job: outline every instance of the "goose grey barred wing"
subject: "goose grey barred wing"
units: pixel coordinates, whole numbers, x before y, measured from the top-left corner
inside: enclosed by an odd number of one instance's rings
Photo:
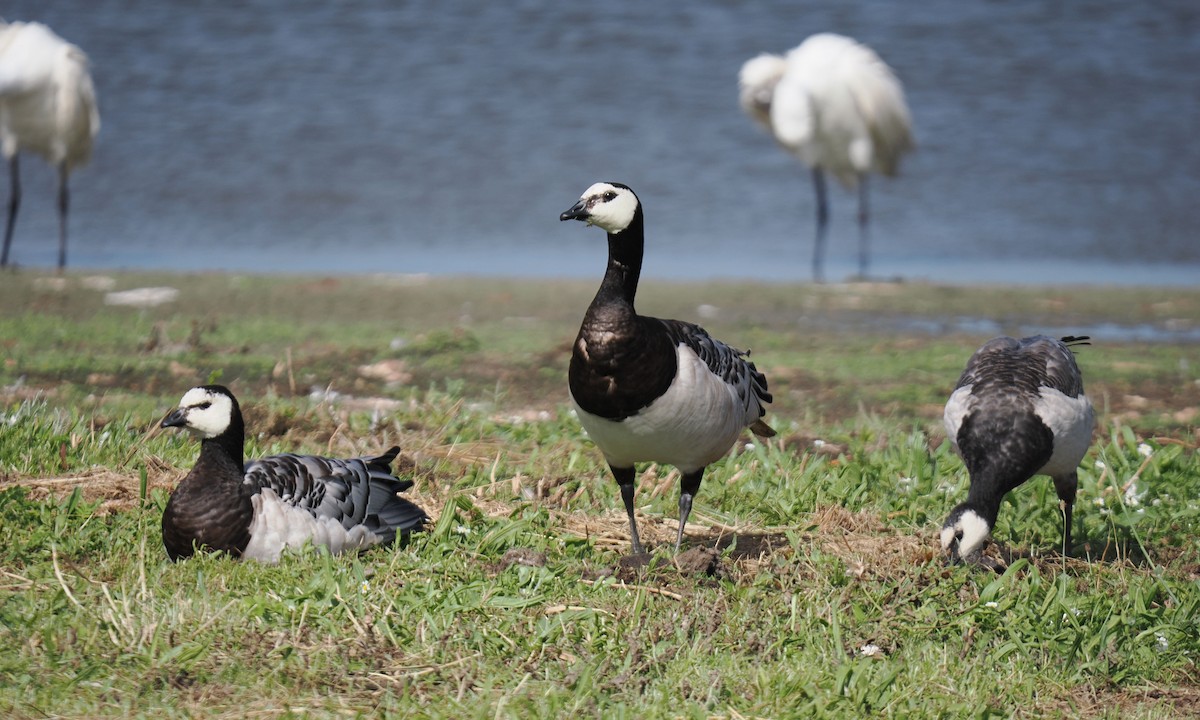
[[[1005,336],[994,338],[983,345],[973,353],[968,362],[955,387],[956,390],[965,386],[969,386],[995,378],[1001,369],[1012,365],[1011,357],[1020,347],[1020,343],[1013,338]]]
[[[1039,336],[1031,339],[1030,348],[1036,353],[1045,355],[1046,361],[1046,376],[1043,385],[1056,389],[1070,397],[1078,397],[1084,393],[1081,373],[1076,362],[1071,348],[1089,344],[1090,336],[1066,336],[1060,339]]]
[[[676,344],[685,344],[694,351],[713,373],[733,387],[747,409],[748,424],[766,414],[765,405],[772,401],[766,378],[748,358],[750,352],[739,350],[711,337],[704,329],[694,324],[676,320],[660,320]]]
[[[269,487],[284,501],[306,510],[315,516],[334,519],[347,529],[363,524],[389,541],[398,531],[407,532],[423,525],[428,519],[424,512],[414,504],[396,495],[413,486],[412,480],[400,480],[391,474],[390,463],[400,451],[395,447],[380,456],[349,459],[340,459],[290,453],[267,457],[246,463],[244,482],[258,488]]]
[[[1084,344],[1089,338],[1070,336],[1061,340],[1045,336],[1034,336],[1019,340],[1009,337],[998,337],[987,342],[973,354],[955,388],[972,385],[976,393],[992,387],[1020,391],[1032,397],[1037,395],[1041,387],[1054,388],[1071,397],[1079,397],[1083,392],[1082,377],[1069,346]]]

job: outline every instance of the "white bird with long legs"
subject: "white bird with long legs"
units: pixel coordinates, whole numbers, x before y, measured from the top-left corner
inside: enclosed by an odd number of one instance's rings
[[[860,276],[866,277],[869,261],[869,212],[867,176],[871,173],[896,176],[901,156],[914,147],[910,115],[902,85],[890,67],[871,49],[850,38],[830,33],[815,34],[784,56],[764,53],[744,63],[739,73],[739,102],[746,114],[769,130],[781,145],[811,169],[816,193],[817,229],[812,263],[814,280],[821,281],[829,216],[825,174],[830,173],[849,190],[857,189],[859,198],[858,220],[860,236],[858,264]]]
[[[20,204],[19,153],[25,150],[40,155],[58,171],[59,248],[57,265],[60,273],[66,265],[67,225],[69,201],[68,178],[73,169],[86,164],[90,159],[94,139],[100,126],[95,92],[86,55],[75,45],[68,43],[42,23],[0,22],[0,149],[10,165],[10,194],[0,267],[8,266],[15,221]]]

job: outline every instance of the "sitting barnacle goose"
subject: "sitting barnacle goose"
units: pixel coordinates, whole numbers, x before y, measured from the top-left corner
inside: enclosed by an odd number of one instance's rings
[[[162,524],[164,545],[172,561],[190,557],[198,547],[267,562],[277,562],[283,549],[310,542],[338,553],[391,542],[421,528],[429,519],[420,508],[396,494],[412,486],[411,480],[399,480],[390,473],[390,464],[399,452],[398,446],[377,457],[338,459],[290,454],[267,457],[243,464],[244,423],[237,400],[227,388],[217,385],[194,387],[183,396],[179,407],[162,420],[161,427],[184,427],[201,437],[201,454],[192,469],[172,493],[164,513]]]
[[[951,562],[981,562],[984,545],[995,525],[1003,496],[1035,475],[1050,475],[1063,506],[1063,554],[1071,549],[1072,512],[1077,490],[1077,469],[1090,444],[1094,421],[1093,405],[1084,393],[1082,377],[1070,347],[1086,343],[1087,337],[1065,337],[1060,340],[1042,335],[1018,340],[1008,337],[993,338],[973,354],[944,409],[945,430],[969,471],[970,485],[967,499],[952,510],[941,529],[941,544]]]
[[[633,306],[643,258],[644,235],[643,212],[638,198],[629,187],[616,183],[596,183],[568,210],[560,214],[560,220],[579,220],[606,230],[609,250],[607,269],[599,289],[587,311],[574,344],[569,367],[570,396],[584,429],[602,452],[620,488],[629,521],[633,553],[643,553],[634,516],[635,462],[654,461],[675,466],[682,473],[679,506],[679,529],[675,548],[678,552],[692,504],[706,467],[723,456],[747,427],[764,438],[776,434],[761,418],[771,399],[764,376],[741,352],[716,340],[695,324],[638,315]]]

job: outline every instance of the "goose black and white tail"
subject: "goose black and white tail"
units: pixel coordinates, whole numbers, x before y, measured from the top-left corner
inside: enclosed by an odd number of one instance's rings
[[[1065,337],[1060,340],[1044,336],[1020,339],[999,336],[974,352],[944,409],[944,423],[948,435],[971,475],[967,500],[952,509],[941,531],[941,544],[951,561],[977,561],[995,524],[1003,496],[1035,475],[1050,475],[1064,511],[1063,552],[1070,550],[1073,507],[1077,490],[1077,469],[1090,444],[1094,423],[1094,408],[1084,392],[1082,376],[1070,347],[1086,343],[1087,337]]]
[[[310,543],[340,553],[392,542],[422,528],[429,518],[418,506],[396,495],[412,486],[412,480],[401,480],[392,474],[389,466],[399,453],[398,446],[379,456],[347,459],[285,454],[243,463],[244,422],[236,399],[228,389],[217,384],[192,388],[183,397],[178,408],[162,420],[162,427],[184,427],[201,437],[201,453],[195,465],[171,495],[162,522],[164,546],[173,561],[191,556],[197,548],[227,552],[235,556],[276,563],[284,549]]]
[[[642,263],[644,240],[643,212],[639,199],[628,186],[617,183],[595,183],[560,219],[576,219],[606,230],[608,239],[608,265],[602,284],[586,312],[573,347],[568,380],[572,400],[584,429],[601,451],[619,485],[629,520],[633,552],[642,553],[634,512],[635,463],[651,461],[673,465],[682,473],[676,550],[680,546],[693,497],[698,490],[705,467],[723,456],[747,427],[764,438],[775,434],[761,419],[771,398],[764,375],[739,351],[711,337],[703,328],[690,323],[638,315],[633,306]]]

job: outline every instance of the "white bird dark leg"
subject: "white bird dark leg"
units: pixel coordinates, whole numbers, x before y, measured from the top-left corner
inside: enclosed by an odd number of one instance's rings
[[[59,240],[58,273],[62,273],[66,265],[67,226],[69,201],[68,180],[69,171],[65,161],[59,166],[59,182],[58,205],[60,225],[59,230]]]
[[[1078,482],[1077,473],[1073,471],[1067,475],[1053,478],[1055,488],[1063,507],[1064,522],[1063,531],[1063,555],[1068,554],[1072,548],[1072,532],[1073,506],[1076,498]]]
[[[21,193],[19,173],[18,155],[14,154],[10,162],[10,198],[8,206],[8,212],[2,254],[0,254],[0,267],[7,267],[10,249],[16,218],[20,203]]]
[[[634,510],[635,482],[635,467],[619,468],[610,465],[611,470],[620,488],[622,498],[629,520],[632,549],[633,554],[642,554],[643,550],[638,533]]]
[[[704,471],[704,467],[691,473],[684,474],[681,480],[681,486],[679,502],[679,527],[675,549],[678,554],[684,535],[684,529],[692,508],[694,495],[698,492]]]
[[[825,242],[827,233],[829,217],[826,182],[823,170],[819,167],[814,167],[812,171],[814,186],[816,194],[816,203],[817,231],[815,241],[813,259],[813,277],[815,282],[824,282],[823,262]]]
[[[869,256],[869,233],[868,228],[869,214],[868,191],[868,178],[867,174],[860,174],[859,179],[859,208],[858,213],[859,235],[859,279],[865,279],[867,275]]]

